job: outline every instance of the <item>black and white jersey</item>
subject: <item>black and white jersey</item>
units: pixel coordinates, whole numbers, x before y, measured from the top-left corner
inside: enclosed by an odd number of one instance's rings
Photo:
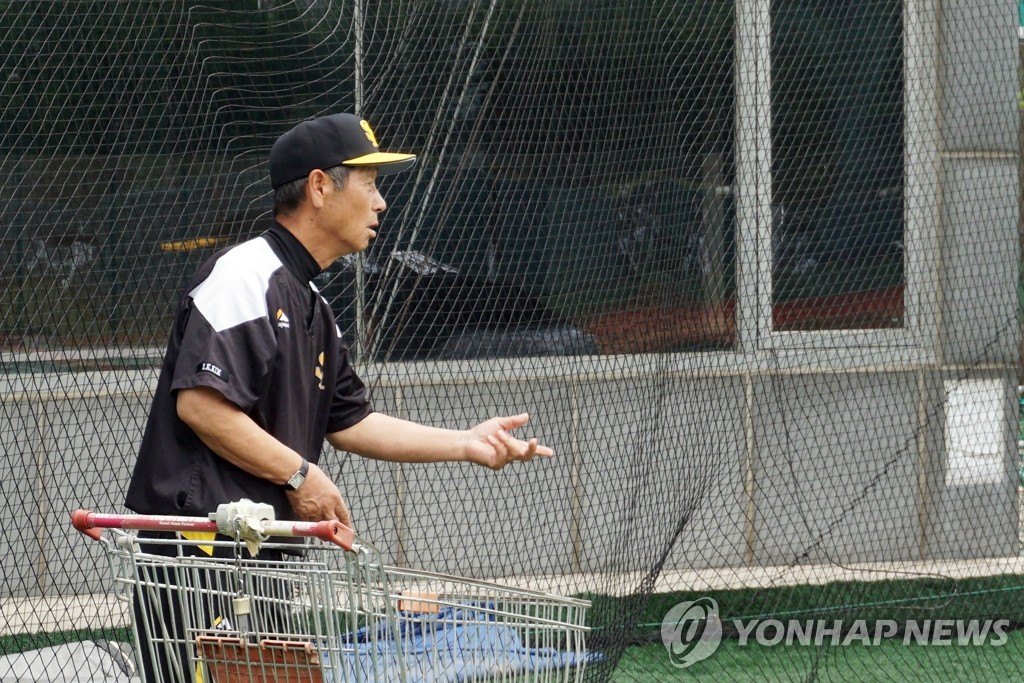
[[[126,507],[139,513],[205,515],[223,503],[245,498],[274,505],[278,519],[294,518],[283,487],[245,472],[212,452],[176,414],[176,391],[200,386],[215,389],[252,418],[260,427],[313,463],[318,461],[325,434],[351,427],[372,412],[364,386],[353,370],[331,308],[310,281],[320,270],[314,259],[291,233],[277,223],[261,236],[216,254],[200,268],[179,305],[151,410],[126,498]]]

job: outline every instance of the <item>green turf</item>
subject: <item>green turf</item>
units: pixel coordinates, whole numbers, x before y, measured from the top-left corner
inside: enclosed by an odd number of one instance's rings
[[[850,582],[773,588],[656,594],[644,603],[635,599],[588,596],[594,602],[591,623],[595,628],[593,640],[627,638],[630,642],[610,679],[617,682],[636,681],[714,680],[720,681],[903,681],[908,680],[999,681],[1024,679],[1024,632],[1012,630],[1024,625],[1024,576],[1006,575],[961,580],[930,578],[902,581]],[[857,620],[864,620],[873,634],[876,621],[881,619],[899,622],[947,619],[960,620],[1007,620],[1008,641],[1001,646],[906,645],[898,638],[867,646],[860,643],[845,646],[779,645],[768,647],[752,643],[741,645],[731,624],[736,618],[746,623],[756,619],[842,621],[847,627]],[[716,600],[726,636],[716,654],[684,670],[673,667],[660,640],[661,619],[674,605],[706,596]],[[633,610],[638,614],[636,627],[623,630],[620,616]]]
[[[883,641],[878,645],[821,646],[778,645],[773,647],[741,646],[736,639],[726,639],[715,653],[685,669],[675,668],[670,662],[662,643],[628,648],[610,679],[615,683],[660,683],[666,681],[712,681],[722,683],[727,681],[794,682],[912,681],[975,682],[1021,680],[1024,676],[1024,632],[1016,631],[1008,634],[1008,640],[1001,646],[944,646],[904,645],[901,640]]]
[[[1014,629],[1024,625],[1024,576],[1008,575],[959,580],[932,578],[901,581],[851,582],[773,588],[656,594],[648,600],[594,596],[590,623],[594,628],[590,642],[596,646],[603,640],[629,644],[610,678],[618,683],[686,680],[745,681],[889,681],[920,680],[963,681],[1024,680],[1024,631],[1010,630],[1004,645],[905,645],[899,638],[872,645],[857,644],[838,646],[740,644],[732,628],[714,655],[684,670],[673,667],[660,640],[660,623],[666,612],[680,602],[706,596],[716,600],[722,620],[775,619],[865,621],[872,625],[875,620],[1006,619]],[[40,634],[0,638],[0,653],[6,654],[66,642],[89,639],[127,640],[125,630]]]
[[[674,605],[701,597],[712,597],[719,605],[719,614],[724,620],[770,618],[865,620],[869,622],[879,619],[1005,619],[1024,625],[1024,577],[1018,574],[964,579],[927,578],[865,582],[837,582],[821,585],[801,585],[764,589],[749,589],[655,594],[645,602],[630,598],[612,598],[596,595],[584,595],[593,602],[590,621],[596,633],[606,630],[617,631],[622,616],[638,610],[638,617],[630,635],[639,643],[656,636],[663,617]]]
[[[7,636],[0,636],[0,656],[63,644],[92,640],[107,640],[121,642],[130,640],[130,630],[126,628],[116,629],[84,629],[59,632],[23,634]]]

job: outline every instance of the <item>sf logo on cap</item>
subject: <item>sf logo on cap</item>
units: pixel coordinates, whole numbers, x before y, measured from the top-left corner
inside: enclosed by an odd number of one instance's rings
[[[367,138],[371,143],[375,147],[380,147],[371,128],[369,124],[366,120],[361,120],[360,125],[364,132]]]

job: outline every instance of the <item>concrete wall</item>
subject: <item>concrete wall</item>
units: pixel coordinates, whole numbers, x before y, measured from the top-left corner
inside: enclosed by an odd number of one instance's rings
[[[1018,308],[1020,199],[1019,194],[1020,129],[1015,96],[1019,89],[1019,54],[1016,9],[983,0],[942,0],[939,4],[939,64],[941,221],[939,230],[941,301],[938,366],[925,383],[931,406],[939,406],[951,381],[997,379],[1005,388],[1006,432],[1002,433],[1006,475],[1002,482],[950,487],[929,469],[927,551],[934,556],[957,557],[964,553],[995,554],[1011,550],[1018,544],[1008,533],[1017,523],[1016,399],[1013,392],[1021,374],[1021,322]],[[944,456],[936,466],[946,468],[950,457],[934,433],[928,439],[928,448],[937,448]],[[979,530],[991,529],[991,537],[981,540]]]
[[[382,549],[388,562],[479,577],[646,571],[667,552],[666,569],[1007,556],[1018,553],[1014,371],[972,372],[972,379],[998,380],[1005,389],[1001,442],[1005,467],[1000,480],[979,486],[949,486],[946,478],[945,383],[964,381],[962,372],[910,370],[903,372],[741,374],[715,377],[660,376],[587,381],[543,378],[453,386],[432,383],[393,386],[377,378],[373,399],[379,410],[438,425],[466,425],[495,413],[532,405],[565,406],[556,414],[537,415],[531,430],[556,449],[558,457],[496,472],[463,465],[400,466],[330,453],[327,468],[350,501],[359,530]],[[0,473],[8,500],[25,501],[5,534],[12,550],[2,556],[5,584],[14,596],[59,595],[105,591],[107,569],[97,548],[68,527],[69,511],[77,507],[118,511],[156,375],[138,371],[130,382],[68,397],[38,389],[16,397],[5,387],[4,410],[15,418],[3,427],[3,442],[24,456],[4,458]],[[102,428],[85,415],[102,413],[113,419]]]

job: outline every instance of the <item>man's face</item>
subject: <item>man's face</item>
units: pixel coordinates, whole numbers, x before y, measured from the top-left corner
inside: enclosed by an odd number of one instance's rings
[[[377,169],[368,167],[366,168],[353,168],[349,173],[347,181],[342,189],[334,188],[332,183],[328,181],[330,187],[327,191],[322,215],[324,228],[338,241],[339,256],[365,250],[376,235],[380,213],[386,209],[386,204],[376,185]]]

